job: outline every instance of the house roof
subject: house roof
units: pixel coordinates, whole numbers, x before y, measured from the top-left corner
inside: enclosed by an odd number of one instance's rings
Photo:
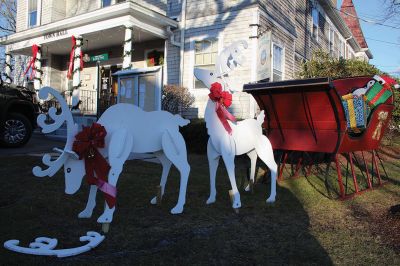
[[[354,37],[357,41],[361,48],[368,48],[368,45],[363,34],[359,21],[355,7],[352,0],[343,0],[340,11],[341,11],[340,14],[343,19],[346,23],[350,29]]]
[[[371,52],[368,47],[368,46],[365,48],[361,47],[361,46],[356,37],[345,20],[343,18],[340,13],[342,13],[336,7],[332,1],[333,0],[319,0],[319,2],[333,22],[338,29],[339,31],[348,42],[354,50],[357,53],[361,52],[366,54],[369,59],[370,59],[374,58]],[[343,0],[344,2],[347,2],[347,0]],[[357,17],[357,15],[354,16]]]

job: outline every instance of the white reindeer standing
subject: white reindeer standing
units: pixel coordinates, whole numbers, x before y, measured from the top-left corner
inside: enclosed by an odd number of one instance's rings
[[[111,168],[108,174],[108,183],[115,188],[124,164],[131,153],[153,153],[159,160],[163,167],[160,185],[162,194],[164,194],[165,185],[171,165],[174,164],[181,174],[180,189],[177,205],[171,210],[172,214],[182,213],[185,202],[187,184],[190,167],[187,161],[187,154],[185,142],[178,128],[187,125],[190,121],[165,111],[146,112],[136,106],[129,104],[117,104],[107,109],[97,122],[106,128],[107,134],[105,138],[105,147],[98,150],[107,159]],[[33,170],[34,175],[39,177],[52,176],[64,165],[66,193],[73,194],[80,188],[85,171],[84,160],[79,160],[77,154],[71,150],[74,138],[78,132],[78,125],[74,123],[72,115],[65,101],[57,91],[49,87],[43,87],[39,93],[39,97],[44,100],[51,94],[58,100],[61,106],[61,114],[56,114],[56,108],[49,109],[49,115],[55,122],[51,124],[45,124],[46,115],[38,116],[38,123],[43,129],[43,133],[48,133],[54,131],[66,121],[67,127],[67,140],[64,150],[54,149],[62,154],[55,160],[51,160],[51,156],[47,154],[43,157],[42,162],[49,167],[43,171],[41,167],[36,166]],[[82,218],[90,218],[96,203],[96,194],[98,189],[96,185],[91,185],[88,200],[86,207],[77,217]],[[101,223],[111,223],[115,207],[110,208],[106,202],[104,211],[97,221]],[[151,200],[152,205],[157,203],[157,196]]]
[[[236,155],[247,154],[251,161],[251,167],[250,178],[254,182],[256,162],[258,157],[267,165],[271,172],[271,193],[266,203],[271,203],[275,201],[276,193],[276,185],[277,165],[274,159],[273,150],[270,142],[267,137],[262,134],[262,126],[265,116],[263,111],[258,115],[257,119],[247,119],[236,123],[229,121],[228,122],[232,130],[232,134],[228,133],[223,126],[216,113],[216,103],[209,98],[204,115],[209,136],[207,148],[207,154],[209,163],[210,177],[210,195],[206,204],[214,203],[216,199],[216,187],[215,185],[216,173],[221,155],[226,167],[232,188],[233,197],[232,206],[235,209],[241,207],[240,195],[237,188],[235,176],[235,167],[234,160]],[[218,56],[216,64],[216,69],[212,71],[198,68],[194,69],[194,75],[210,89],[212,84],[216,82],[220,83],[226,90],[232,89],[231,82],[228,74],[244,61],[241,51],[241,45],[247,50],[247,42],[243,41],[237,41],[224,49]],[[249,185],[245,190],[249,191]]]

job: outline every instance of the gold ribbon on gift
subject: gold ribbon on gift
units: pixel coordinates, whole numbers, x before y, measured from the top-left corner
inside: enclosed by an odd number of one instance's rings
[[[349,100],[354,98],[353,94],[351,93],[344,95],[342,97],[343,100]]]
[[[357,127],[356,118],[353,101],[354,97],[352,93],[341,96],[343,97],[341,98],[347,102],[347,104],[349,117],[348,117],[350,125],[350,127],[354,132],[358,131]]]
[[[373,134],[372,139],[377,140],[381,139],[380,138],[383,124],[386,120],[388,117],[388,112],[382,111],[380,113],[379,111],[378,118],[379,122]]]

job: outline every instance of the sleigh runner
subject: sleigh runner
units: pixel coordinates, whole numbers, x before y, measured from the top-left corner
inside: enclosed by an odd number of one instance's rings
[[[371,110],[365,130],[357,135],[352,134],[348,127],[341,96],[348,94],[355,88],[360,88],[366,84],[372,77],[355,77],[335,80],[327,78],[321,78],[275,82],[263,82],[244,85],[244,91],[253,95],[261,109],[265,111],[266,115],[264,126],[267,135],[271,142],[276,155],[279,159],[279,171],[278,180],[282,179],[287,164],[291,164],[292,171],[290,175],[297,177],[303,168],[306,175],[310,174],[313,166],[322,163],[326,164],[325,175],[328,175],[330,168],[334,162],[337,174],[340,198],[344,199],[372,188],[374,184],[382,185],[382,171],[387,176],[384,166],[377,152],[384,133],[388,126],[394,108],[392,96]],[[351,177],[354,188],[349,194],[347,178]],[[366,181],[362,189],[356,167]],[[346,164],[345,184],[343,179],[342,168]]]

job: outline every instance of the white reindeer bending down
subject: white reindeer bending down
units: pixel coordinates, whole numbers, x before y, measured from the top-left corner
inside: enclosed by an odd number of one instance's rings
[[[187,125],[190,121],[184,119],[178,115],[173,115],[165,111],[145,112],[138,107],[130,104],[117,104],[107,109],[97,122],[106,128],[107,134],[105,138],[105,147],[98,150],[107,159],[111,168],[108,175],[108,183],[115,187],[124,164],[131,153],[154,153],[161,163],[163,168],[160,184],[161,188],[161,194],[164,194],[165,185],[171,165],[174,164],[181,174],[178,204],[171,210],[172,214],[182,213],[185,202],[187,184],[190,167],[187,160],[186,144],[178,128]],[[67,140],[64,150],[55,149],[62,153],[56,160],[52,161],[50,155],[46,154],[41,161],[49,167],[44,170],[37,166],[33,169],[34,176],[52,176],[64,165],[66,193],[73,194],[80,188],[85,171],[84,160],[79,160],[77,154],[71,150],[75,135],[78,133],[78,125],[74,124],[72,115],[65,101],[59,93],[50,87],[43,87],[39,93],[39,97],[44,100],[51,94],[60,102],[62,113],[57,115],[55,107],[49,110],[49,115],[55,122],[51,124],[45,124],[45,115],[38,116],[38,123],[43,129],[43,133],[49,133],[60,127],[65,121],[67,125]],[[97,185],[91,185],[88,200],[86,207],[77,217],[81,218],[90,218],[96,203]],[[111,223],[115,207],[110,208],[106,202],[104,212],[98,219],[98,223]],[[152,205],[157,202],[156,196],[151,201]]]
[[[216,199],[216,194],[215,179],[220,157],[222,157],[226,167],[232,188],[233,196],[232,207],[236,209],[241,207],[240,195],[236,185],[234,160],[236,155],[247,154],[251,161],[251,169],[250,178],[254,182],[256,162],[258,157],[267,165],[271,172],[271,193],[266,203],[274,202],[276,195],[276,185],[277,165],[275,161],[271,144],[267,137],[262,134],[262,125],[265,117],[264,112],[261,112],[256,119],[248,119],[236,123],[228,122],[232,130],[231,135],[226,131],[218,117],[216,111],[216,103],[209,98],[206,108],[204,116],[208,133],[210,137],[208,141],[207,150],[210,174],[210,195],[206,204],[214,203]],[[228,90],[232,82],[229,80],[228,73],[233,70],[236,66],[241,64],[244,59],[241,54],[241,45],[247,50],[247,43],[244,41],[238,41],[225,48],[218,56],[216,64],[216,69],[213,71],[195,68],[194,73],[197,79],[201,81],[210,89],[213,83],[218,82]],[[249,191],[249,185],[245,190]]]

